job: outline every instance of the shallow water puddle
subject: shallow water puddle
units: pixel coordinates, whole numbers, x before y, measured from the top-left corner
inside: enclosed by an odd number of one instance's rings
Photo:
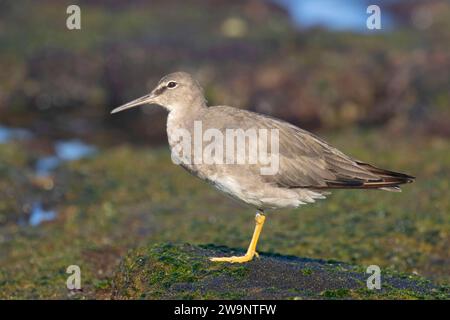
[[[318,26],[324,27],[327,29],[340,31],[344,30],[348,30],[356,32],[368,32],[366,25],[366,20],[369,16],[366,11],[369,4],[364,1],[356,0],[321,0],[323,1],[311,0],[294,1],[286,0],[271,0],[279,4],[287,10],[296,24],[302,28],[306,28]],[[383,10],[383,26],[380,32],[389,31],[395,28],[396,24],[395,19],[389,11]]]
[[[55,143],[55,150],[57,157],[64,161],[68,161],[77,160],[89,156],[93,154],[97,151],[97,148],[91,145],[89,145],[79,140],[70,140],[68,141],[60,141]]]
[[[57,167],[61,162],[61,161],[58,157],[54,156],[47,156],[45,157],[39,158],[36,162],[35,166],[35,170],[36,176],[43,177],[49,176],[53,170],[57,168]]]
[[[59,141],[55,143],[54,147],[55,151],[54,155],[42,157],[38,159],[35,165],[35,171],[37,176],[42,177],[49,176],[62,162],[67,161],[72,161],[84,158],[93,155],[97,150],[97,148],[91,145],[85,143],[79,140],[69,140],[67,141]]]
[[[97,148],[95,146],[87,144],[77,139],[65,140],[54,142],[54,154],[39,158],[35,163],[35,175],[40,178],[47,178],[51,179],[51,175],[56,168],[64,162],[73,161],[91,156],[97,152]],[[56,210],[52,209],[45,209],[41,201],[35,201],[32,203],[28,224],[32,226],[37,226],[46,221],[50,221],[56,218],[57,214]],[[31,132],[25,129],[19,128],[13,128],[0,125],[0,144],[9,142],[15,140],[23,140],[32,138],[33,136]]]
[[[32,135],[28,130],[20,128],[13,128],[0,125],[0,143],[4,143],[8,142],[12,140],[22,140],[30,138]]]
[[[30,215],[28,222],[30,226],[36,226],[46,221],[50,221],[54,219],[55,219],[57,214],[55,210],[45,210],[43,207],[41,202],[37,201],[37,202],[33,203]]]
[[[97,152],[97,148],[93,146],[76,139],[72,140],[62,141],[55,142],[54,146],[55,154],[53,155],[42,157],[36,161],[35,168],[35,174],[39,177],[49,177],[56,168],[64,162],[73,161],[91,156]],[[50,221],[56,218],[57,212],[51,209],[47,210],[44,209],[41,202],[35,202],[32,207],[29,222],[30,226],[36,226],[46,221]]]

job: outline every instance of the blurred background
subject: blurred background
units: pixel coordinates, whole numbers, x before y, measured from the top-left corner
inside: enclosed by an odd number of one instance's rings
[[[112,277],[121,258],[128,250],[142,243],[172,241],[218,244],[246,248],[253,221],[253,212],[232,202],[171,164],[165,130],[166,112],[151,105],[111,117],[110,110],[148,92],[164,74],[180,70],[191,72],[204,87],[209,104],[226,104],[276,116],[319,135],[350,155],[381,166],[417,176],[416,184],[406,186],[402,194],[342,191],[335,192],[328,200],[297,210],[285,210],[271,217],[261,241],[261,251],[338,260],[364,265],[375,264],[400,271],[419,274],[439,283],[450,283],[450,187],[450,2],[445,0],[414,1],[308,0],[238,1],[233,0],[147,1],[94,1],[45,0],[41,1],[0,1],[0,297],[19,298],[67,297],[65,268],[72,263],[83,267],[85,289],[75,297],[102,298],[109,296]],[[381,9],[381,31],[366,28],[367,6],[376,3]],[[66,29],[67,7],[76,3],[81,9],[81,30]]]

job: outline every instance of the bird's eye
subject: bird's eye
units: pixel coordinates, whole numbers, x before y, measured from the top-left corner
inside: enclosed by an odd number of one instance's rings
[[[170,81],[167,85],[168,88],[175,88],[177,84],[176,82],[172,81]]]

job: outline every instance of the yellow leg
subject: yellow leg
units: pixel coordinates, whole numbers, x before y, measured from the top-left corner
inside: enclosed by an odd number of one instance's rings
[[[263,214],[257,213],[255,217],[256,224],[252,239],[245,255],[243,256],[221,257],[213,257],[209,259],[212,261],[219,262],[242,263],[250,261],[253,259],[254,255],[258,256],[256,249],[257,244],[263,225],[265,220],[265,216]]]

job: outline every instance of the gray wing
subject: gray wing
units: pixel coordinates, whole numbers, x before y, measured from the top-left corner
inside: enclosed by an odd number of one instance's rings
[[[380,188],[393,191],[398,189],[398,185],[403,183],[412,182],[414,178],[404,174],[381,169],[360,161],[351,158],[314,135],[291,124],[274,118],[244,110],[227,107],[214,107],[221,109],[221,114],[229,119],[221,121],[228,127],[232,126],[246,130],[250,128],[271,128],[279,130],[279,171],[274,175],[267,175],[262,177],[266,182],[286,188],[305,188],[322,189],[345,188]]]

